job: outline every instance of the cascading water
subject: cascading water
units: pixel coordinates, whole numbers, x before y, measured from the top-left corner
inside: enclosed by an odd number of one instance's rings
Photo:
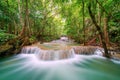
[[[66,59],[73,58],[75,54],[73,50],[73,49],[69,50],[41,50],[39,54],[37,55],[39,59],[40,58],[42,60],[57,60]]]
[[[36,47],[23,47],[21,51],[22,54],[33,54],[40,53],[40,48]]]
[[[67,50],[41,50],[40,48],[36,47],[24,47],[21,51],[22,54],[32,54],[37,55],[35,56],[41,60],[47,61],[56,60],[66,59],[73,58],[75,54],[73,49]]]
[[[24,47],[21,52],[23,54],[21,54],[14,56],[0,59],[0,80],[120,80],[120,64],[118,63],[116,63],[109,59],[104,58],[104,57],[97,55],[88,55],[90,56],[82,55],[78,55],[74,54],[74,50],[73,49],[67,50],[43,50],[37,47]],[[102,54],[98,49],[97,51],[96,49],[95,54],[99,54],[100,52],[100,55]],[[96,52],[99,51],[98,53]]]

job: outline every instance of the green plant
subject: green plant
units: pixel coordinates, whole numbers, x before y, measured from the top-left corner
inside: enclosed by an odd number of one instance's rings
[[[35,36],[31,36],[29,39],[30,43],[32,43],[36,41],[37,40]]]
[[[11,39],[15,38],[16,36],[15,35],[2,32],[0,32],[0,45]]]

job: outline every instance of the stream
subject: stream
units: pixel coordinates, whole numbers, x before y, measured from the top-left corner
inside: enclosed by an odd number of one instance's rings
[[[66,45],[69,45],[64,43],[64,42],[59,44],[54,42],[55,43],[50,43],[40,44],[36,46],[24,48],[22,49],[21,54],[15,55],[10,57],[2,58],[0,60],[0,80],[120,80],[120,61],[115,60],[111,59],[108,59],[99,55],[94,54],[92,55],[79,55],[74,53],[73,49],[68,49]],[[43,49],[44,47],[44,51]],[[41,46],[43,47],[40,47]]]

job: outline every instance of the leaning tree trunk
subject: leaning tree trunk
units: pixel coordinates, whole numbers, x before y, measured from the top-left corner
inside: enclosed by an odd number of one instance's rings
[[[105,53],[104,56],[108,58],[110,58],[110,54],[108,52],[107,47],[105,41],[105,39],[103,35],[102,31],[100,27],[97,23],[95,19],[95,17],[92,12],[91,9],[91,4],[88,5],[89,14],[94,24],[97,29],[97,31],[98,31],[100,36],[102,40],[102,45],[104,49]]]

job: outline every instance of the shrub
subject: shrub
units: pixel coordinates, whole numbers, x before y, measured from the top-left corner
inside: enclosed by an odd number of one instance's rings
[[[0,45],[11,39],[15,38],[16,36],[12,34],[4,33],[4,31],[0,31]]]

